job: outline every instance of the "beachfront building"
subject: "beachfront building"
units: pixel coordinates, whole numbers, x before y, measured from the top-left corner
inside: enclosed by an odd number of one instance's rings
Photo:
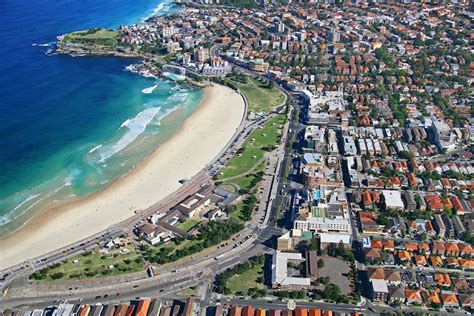
[[[206,209],[211,203],[210,196],[212,192],[212,187],[209,185],[205,185],[198,191],[192,195],[186,198],[176,205],[173,209],[177,210],[182,213],[182,215],[188,218],[194,217],[198,215]]]

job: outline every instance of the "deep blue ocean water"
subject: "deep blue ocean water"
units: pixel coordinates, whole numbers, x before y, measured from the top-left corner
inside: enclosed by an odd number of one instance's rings
[[[126,66],[136,61],[124,59],[103,57],[75,57],[45,54],[58,35],[68,32],[93,27],[112,27],[139,22],[145,17],[155,14],[163,14],[170,8],[168,3],[159,4],[164,0],[0,0],[0,215],[0,233],[10,229],[12,219],[25,212],[47,206],[50,202],[63,199],[69,196],[79,196],[93,192],[128,170],[172,134],[192,111],[202,96],[202,91],[179,87],[175,84],[151,78],[145,78],[124,70]],[[176,108],[175,121],[160,125],[160,120]],[[144,94],[142,90],[157,83],[157,87],[151,94]]]

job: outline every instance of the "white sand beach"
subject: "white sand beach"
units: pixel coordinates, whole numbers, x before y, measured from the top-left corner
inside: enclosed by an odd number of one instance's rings
[[[239,94],[227,87],[221,86],[206,87],[205,96],[198,108],[184,123],[178,132],[131,172],[115,182],[107,188],[88,197],[60,208],[48,210],[36,215],[31,221],[18,230],[0,239],[0,270],[62,247],[97,233],[133,215],[135,210],[142,210],[148,208],[179,188],[178,180],[191,177],[196,174],[220,152],[232,137],[239,125],[244,114],[244,102]]]

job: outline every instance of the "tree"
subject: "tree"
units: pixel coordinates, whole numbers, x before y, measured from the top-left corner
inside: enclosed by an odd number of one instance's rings
[[[324,266],[324,261],[323,259],[319,259],[317,262],[317,267],[319,268],[323,268]]]

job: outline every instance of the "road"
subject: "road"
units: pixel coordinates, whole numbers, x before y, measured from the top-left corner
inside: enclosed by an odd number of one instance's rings
[[[270,221],[273,201],[275,197],[279,182],[278,171],[281,166],[281,161],[285,153],[284,145],[277,149],[277,155],[271,157],[268,169],[268,174],[262,183],[262,197],[260,201],[260,206],[250,222],[246,224],[246,228],[231,241],[211,252],[204,251],[203,253],[172,264],[165,265],[159,268],[161,274],[149,279],[143,273],[139,273],[113,278],[68,282],[54,285],[41,283],[29,285],[26,279],[28,274],[25,268],[23,274],[18,274],[18,282],[11,283],[9,294],[0,300],[1,306],[20,308],[31,308],[47,306],[58,300],[66,298],[70,301],[97,302],[96,297],[102,302],[109,300],[114,302],[133,299],[138,296],[146,297],[168,292],[172,293],[208,280],[208,284],[214,279],[215,275],[235,265],[247,261],[250,257],[272,250],[261,244],[276,236],[280,236],[281,232],[278,228],[272,227],[274,221]],[[221,153],[206,169],[191,180],[164,201],[114,227],[114,233],[109,233],[92,238],[56,252],[37,259],[34,266],[31,261],[28,266],[37,268],[56,262],[89,249],[95,248],[97,244],[122,233],[138,222],[151,215],[158,209],[162,210],[170,208],[186,196],[198,190],[202,184],[210,181],[210,177],[223,167],[232,156],[236,148],[240,147],[252,131],[276,114],[270,113],[255,121],[249,122],[243,122],[235,136]],[[267,226],[268,222],[272,222],[272,226]],[[26,298],[29,303],[25,304]],[[179,274],[179,278],[174,277]]]

